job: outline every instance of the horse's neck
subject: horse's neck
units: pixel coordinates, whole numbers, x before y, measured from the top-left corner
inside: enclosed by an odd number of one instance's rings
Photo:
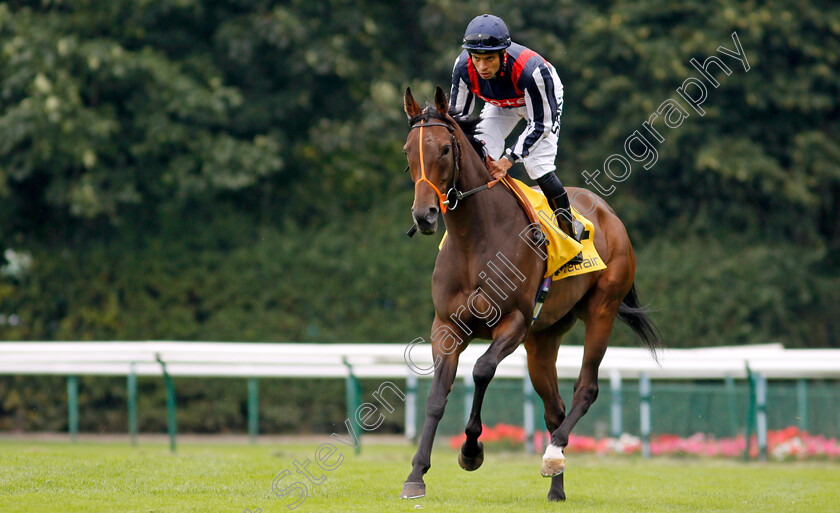
[[[517,235],[527,224],[527,220],[513,195],[500,183],[493,188],[479,192],[460,201],[456,208],[446,213],[445,220],[448,237],[452,237],[457,251],[474,256],[484,251],[494,253],[493,248],[499,246],[499,240]],[[465,151],[462,167],[462,177],[458,186],[461,191],[465,192],[485,184],[493,179],[477,154],[473,151]]]

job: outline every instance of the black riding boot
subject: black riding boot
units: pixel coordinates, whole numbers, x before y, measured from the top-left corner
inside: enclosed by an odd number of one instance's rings
[[[583,234],[584,228],[583,224],[572,216],[567,192],[559,179],[554,172],[550,172],[537,179],[537,183],[548,200],[549,204],[555,215],[559,226],[562,231],[580,243]],[[573,265],[579,264],[583,262],[582,253],[579,253],[568,262]]]

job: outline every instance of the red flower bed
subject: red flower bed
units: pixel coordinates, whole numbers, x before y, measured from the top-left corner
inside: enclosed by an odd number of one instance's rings
[[[652,437],[650,444],[651,455],[725,457],[738,457],[743,455],[747,442],[743,435],[727,438],[719,438],[701,433],[697,433],[687,438],[682,438],[676,435],[662,434]],[[775,460],[804,459],[840,459],[840,444],[836,438],[827,438],[822,435],[813,435],[792,426],[776,431],[768,431],[768,455]],[[625,433],[617,438],[610,437],[598,439],[591,437],[571,434],[565,453],[624,454],[641,454],[642,443],[639,438]],[[521,448],[526,441],[526,436],[523,428],[505,424],[499,424],[494,427],[484,425],[480,439],[488,449]],[[549,433],[537,431],[534,435],[534,450],[539,453],[543,451],[549,440]],[[457,450],[466,439],[464,433],[450,438],[450,446]],[[750,455],[756,458],[758,450],[755,436],[751,436]]]
[[[479,440],[484,443],[486,447],[493,448],[496,446],[500,448],[521,446],[524,446],[526,439],[524,428],[517,426],[502,424],[497,424],[494,428],[483,424],[481,433]],[[454,449],[459,450],[461,446],[466,439],[466,435],[461,433],[450,438],[450,446]]]

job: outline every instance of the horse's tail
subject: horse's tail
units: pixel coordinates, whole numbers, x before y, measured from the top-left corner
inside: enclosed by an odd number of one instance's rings
[[[640,306],[634,283],[619,306],[618,314],[619,318],[630,327],[649,349],[654,358],[658,363],[658,357],[657,350],[663,347],[659,330],[648,316],[649,308]]]

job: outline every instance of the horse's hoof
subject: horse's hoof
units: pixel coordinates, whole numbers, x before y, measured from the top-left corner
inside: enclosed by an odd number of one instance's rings
[[[562,491],[558,491],[550,490],[548,494],[548,500],[558,502],[565,501],[566,499],[565,493]]]
[[[542,461],[541,472],[542,477],[553,477],[559,475],[563,473],[565,469],[565,459],[559,460],[544,460]]]
[[[466,442],[462,446],[458,456],[459,465],[466,471],[473,471],[479,469],[483,463],[484,457],[483,443],[478,442],[479,452],[474,456],[467,456],[463,453]]]
[[[400,494],[400,499],[410,499],[421,498],[425,496],[425,482],[405,482],[401,493]]]
[[[541,473],[542,477],[551,477],[559,475],[564,472],[566,465],[566,459],[561,448],[550,444],[547,448],[542,460]]]

